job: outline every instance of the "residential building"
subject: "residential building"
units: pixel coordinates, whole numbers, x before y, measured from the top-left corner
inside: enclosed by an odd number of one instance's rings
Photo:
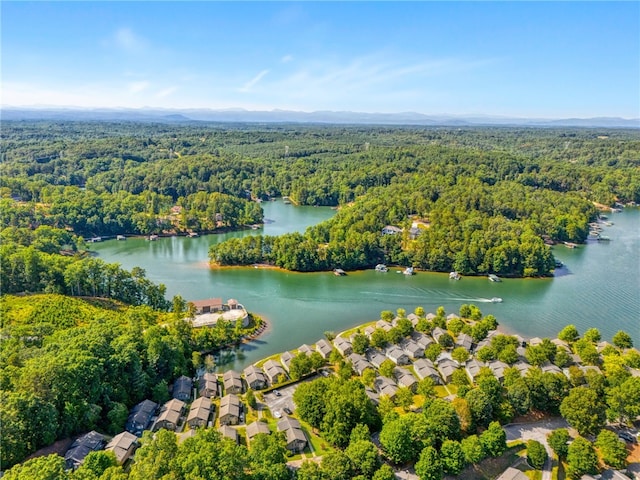
[[[221,425],[218,429],[218,430],[222,435],[224,437],[228,438],[232,440],[237,444],[239,443],[239,437],[238,433],[236,429],[228,425]]]
[[[75,440],[65,454],[65,465],[67,469],[75,470],[83,463],[86,456],[91,452],[101,450],[104,448],[106,442],[104,437],[97,432],[91,431]]]
[[[286,446],[287,450],[297,453],[302,452],[307,445],[307,439],[298,420],[292,417],[285,416],[278,422],[277,427],[278,431],[284,432],[286,437]]]
[[[192,430],[198,427],[206,427],[208,424],[212,409],[212,403],[210,398],[206,397],[198,397],[191,405],[189,413],[187,417],[187,423]]]
[[[342,337],[336,337],[333,342],[334,346],[343,357],[345,357],[353,353],[352,344],[346,339]]]
[[[229,370],[223,373],[223,379],[224,391],[226,395],[231,394],[239,394],[243,393],[244,387],[242,379],[240,373],[233,370]]]
[[[249,443],[259,434],[265,434],[269,435],[271,432],[267,424],[263,422],[259,421],[255,421],[246,427],[246,433]]]
[[[253,390],[260,390],[266,388],[268,385],[267,377],[261,369],[254,365],[250,365],[249,367],[245,368],[243,372],[245,377],[245,380],[249,388]]]
[[[413,366],[416,376],[421,380],[427,377],[431,378],[435,384],[442,384],[442,380],[437,370],[429,359],[419,359],[413,363]]]
[[[279,383],[287,378],[286,372],[280,363],[270,359],[263,364],[263,368],[266,376],[270,384],[273,385]]]
[[[207,372],[199,379],[199,390],[200,396],[203,396],[211,398],[215,398],[218,394],[218,386],[217,377],[215,374]]]
[[[154,426],[154,432],[162,428],[175,431],[180,423],[180,419],[184,411],[186,404],[182,401],[177,399],[173,399],[164,404],[160,411],[160,414]]]
[[[331,345],[326,339],[322,339],[317,342],[316,343],[315,348],[318,353],[325,359],[328,359],[331,353],[333,347]]]
[[[133,454],[137,446],[138,437],[129,432],[125,431],[113,437],[113,439],[106,445],[105,450],[112,451],[116,458],[119,465],[124,464]]]
[[[219,417],[220,425],[237,425],[240,421],[242,406],[240,399],[236,394],[228,394],[221,398]]]
[[[126,423],[125,430],[139,437],[141,436],[143,431],[149,428],[157,410],[158,404],[150,400],[144,400],[132,408]]]
[[[180,400],[184,402],[188,402],[191,398],[193,386],[193,382],[191,378],[183,375],[176,379],[174,382],[172,394],[173,398]]]

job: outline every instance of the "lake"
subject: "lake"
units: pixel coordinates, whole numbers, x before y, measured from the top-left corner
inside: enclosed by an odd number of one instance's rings
[[[217,297],[238,299],[248,310],[269,319],[272,328],[257,340],[242,347],[240,358],[222,367],[238,369],[274,353],[296,348],[304,343],[311,344],[323,337],[325,331],[339,331],[379,318],[380,311],[404,308],[408,313],[421,305],[429,313],[443,305],[447,313],[457,313],[461,304],[476,304],[484,314],[494,314],[504,330],[528,337],[552,337],[567,324],[574,323],[581,333],[592,326],[598,328],[607,341],[620,329],[630,333],[636,345],[640,344],[640,209],[630,209],[608,216],[612,226],[603,228],[611,242],[591,241],[572,250],[561,245],[553,246],[555,256],[565,264],[554,279],[504,279],[499,283],[490,282],[486,277],[463,277],[460,281],[450,280],[447,273],[418,273],[412,277],[400,274],[392,266],[386,274],[373,271],[349,272],[347,276],[337,278],[332,272],[296,273],[251,267],[212,269],[208,266],[208,247],[231,237],[261,234],[275,235],[301,230],[334,216],[335,211],[326,207],[298,207],[277,201],[263,203],[266,222],[263,229],[204,236],[194,238],[178,237],[161,238],[152,242],[137,237],[122,241],[110,240],[91,246],[104,261],[120,263],[124,268],[142,267],[152,281],[166,284],[168,298],[178,294],[189,300]],[[503,303],[490,303],[491,297],[502,297]]]

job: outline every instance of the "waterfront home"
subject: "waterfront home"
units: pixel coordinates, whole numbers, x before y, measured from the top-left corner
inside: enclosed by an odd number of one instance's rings
[[[334,346],[343,357],[345,357],[353,353],[352,344],[346,339],[342,337],[336,337],[333,342]]]
[[[249,444],[259,434],[264,434],[268,435],[272,433],[271,432],[267,424],[263,422],[259,421],[255,421],[246,426],[246,434]]]
[[[198,427],[205,427],[207,426],[212,409],[212,403],[210,398],[206,397],[200,397],[191,404],[189,413],[187,417],[187,423],[192,430]]]
[[[183,401],[176,399],[172,399],[163,405],[157,420],[154,426],[154,431],[164,428],[170,430],[175,431],[179,425],[182,414],[186,405]]]
[[[413,392],[415,392],[417,385],[417,380],[411,372],[407,369],[399,367],[395,367],[393,370],[393,374],[397,384],[401,387],[405,387],[409,388]]]
[[[376,329],[381,329],[386,332],[390,331],[393,327],[394,326],[390,323],[384,320],[378,320],[375,325]]]
[[[396,235],[402,233],[402,229],[396,226],[391,225],[387,225],[381,231],[382,235]]]
[[[473,343],[473,341],[472,337],[467,334],[463,333],[460,333],[456,339],[455,344],[458,347],[463,347],[468,351],[470,351]]]
[[[325,339],[322,339],[317,342],[316,343],[315,348],[318,353],[325,359],[328,359],[331,353],[332,349],[332,347],[330,343]]]
[[[431,361],[431,360],[422,358],[418,360],[413,363],[413,367],[417,377],[421,380],[428,377],[432,379],[435,384],[442,384],[442,380],[438,372]]]
[[[449,358],[443,358],[437,362],[437,369],[445,383],[450,383],[452,380],[452,376],[454,372],[458,369],[458,364],[453,360]]]
[[[355,353],[350,354],[347,359],[351,362],[353,368],[357,374],[361,376],[367,368],[374,369],[373,365],[362,355]]]
[[[456,320],[461,318],[457,315],[453,313],[450,313],[446,318],[446,322],[447,326],[452,320]]]
[[[266,388],[268,384],[267,378],[263,371],[259,368],[254,365],[250,365],[243,371],[247,385],[253,390],[260,390]]]
[[[369,361],[374,367],[379,368],[386,359],[386,357],[380,353],[376,348],[370,348],[366,351],[366,355]]]
[[[280,363],[273,360],[274,359],[269,359],[263,364],[263,368],[266,376],[270,384],[273,385],[285,380],[287,377],[286,373],[284,369]]]
[[[222,311],[223,307],[223,303],[222,298],[211,298],[209,299],[197,300],[190,302],[195,306],[196,310],[196,315],[200,315],[209,313],[213,313]]]
[[[65,454],[65,465],[67,469],[74,470],[78,468],[83,463],[85,458],[89,453],[103,449],[105,445],[105,439],[102,435],[95,431],[91,431],[75,440]]]
[[[236,425],[240,422],[240,418],[242,406],[240,399],[236,394],[228,394],[221,398],[220,403],[220,408],[219,417],[220,425]]]
[[[518,370],[521,376],[525,376],[527,373],[532,367],[528,362],[521,360],[517,362],[512,366]]]
[[[223,437],[228,438],[235,442],[237,445],[239,442],[239,437],[238,433],[236,429],[230,426],[226,425],[222,425],[218,428],[218,432],[220,432],[221,433]]]
[[[305,353],[305,355],[309,356],[313,353],[313,349],[308,345],[306,344],[302,344],[298,349],[298,353]]]
[[[417,325],[420,319],[415,313],[411,313],[407,315],[407,319],[411,321],[413,327],[415,328]]]
[[[543,340],[539,337],[534,337],[530,339],[528,343],[532,346],[537,346],[542,344]]]
[[[176,379],[174,383],[173,388],[172,394],[173,398],[180,400],[184,402],[188,402],[191,398],[192,391],[193,387],[193,383],[192,379],[188,377],[183,375]]]
[[[280,361],[284,367],[287,372],[289,372],[290,363],[294,357],[293,353],[290,352],[290,351],[286,351],[282,353],[280,357]]]
[[[244,387],[242,379],[240,373],[233,370],[229,370],[223,373],[223,382],[224,390],[225,394],[239,394],[243,393]]]
[[[416,342],[410,339],[405,339],[407,340],[402,341],[400,345],[402,349],[410,358],[414,360],[420,358],[424,356],[424,348],[422,347]]]
[[[386,349],[385,354],[386,357],[391,360],[397,365],[406,365],[410,363],[409,356],[405,353],[396,345],[392,345]]]
[[[390,379],[386,377],[382,376],[378,376],[374,381],[374,387],[380,395],[386,395],[391,401],[395,398],[398,388],[394,382]]]
[[[129,432],[125,431],[113,437],[113,439],[106,445],[105,450],[113,452],[119,465],[123,465],[133,454],[137,446],[138,437]]]
[[[206,372],[199,380],[199,395],[211,398],[215,398],[218,394],[218,387],[217,376],[212,373]]]
[[[298,420],[292,417],[285,416],[278,422],[277,427],[278,431],[281,431],[285,433],[286,441],[285,447],[291,452],[298,453],[302,452],[307,445],[307,439]]]
[[[363,334],[367,336],[370,340],[375,330],[376,332],[376,327],[371,325],[368,326],[363,329]]]
[[[465,370],[472,384],[475,383],[476,377],[480,374],[481,370],[486,365],[474,357],[466,362],[465,366]]]
[[[158,407],[158,404],[150,400],[144,400],[132,408],[126,423],[125,430],[137,436],[141,436],[143,431],[149,427]]]

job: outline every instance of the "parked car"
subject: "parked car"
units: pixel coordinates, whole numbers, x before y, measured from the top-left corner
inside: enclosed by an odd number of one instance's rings
[[[618,432],[619,439],[620,438],[625,441],[632,443],[637,443],[637,439],[634,435],[629,432],[625,431],[622,431]]]
[[[278,397],[282,395],[281,394],[278,390],[273,390],[272,392],[274,395]]]
[[[291,415],[292,413],[291,409],[287,408],[289,407],[284,407],[283,410],[286,414]]]
[[[276,419],[280,419],[282,416],[282,415],[279,411],[275,411],[273,414],[273,415]]]

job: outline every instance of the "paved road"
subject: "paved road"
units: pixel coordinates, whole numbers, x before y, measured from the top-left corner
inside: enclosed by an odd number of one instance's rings
[[[563,418],[555,417],[556,418],[547,419],[536,422],[523,424],[510,424],[503,427],[507,435],[507,441],[511,441],[520,439],[526,441],[532,439],[537,441],[544,445],[549,456],[543,467],[542,474],[542,480],[551,480],[551,457],[553,453],[547,442],[547,435],[553,431],[560,428],[567,428],[568,424]]]

